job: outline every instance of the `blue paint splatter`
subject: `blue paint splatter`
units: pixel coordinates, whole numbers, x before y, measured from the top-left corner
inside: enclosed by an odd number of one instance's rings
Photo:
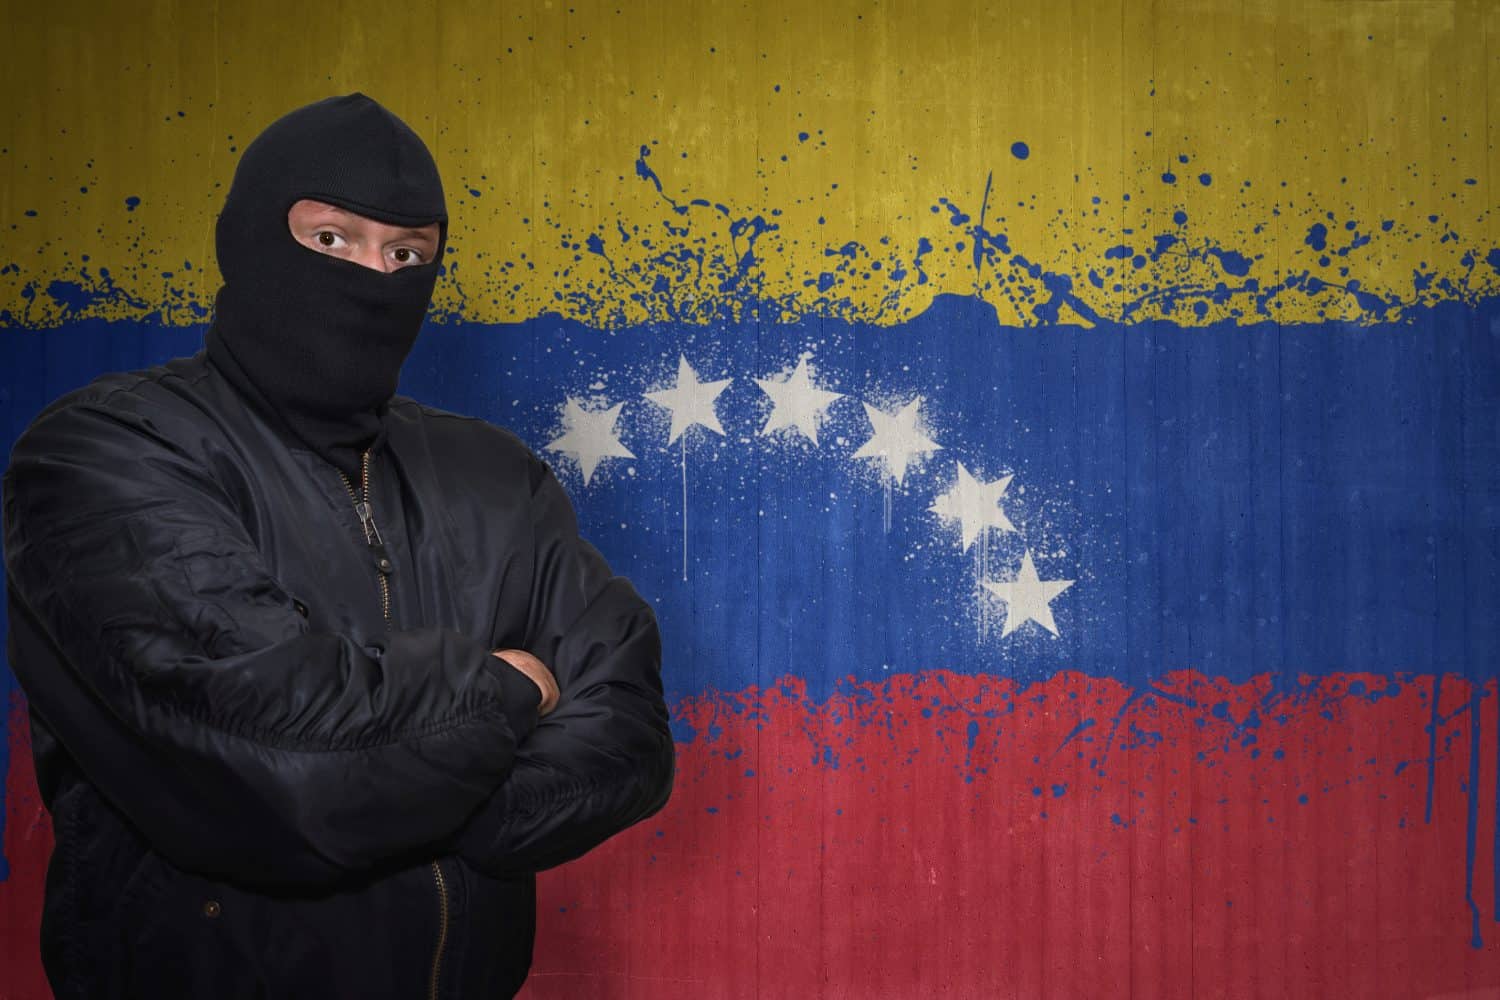
[[[654,188],[677,214],[684,215],[688,213],[688,206],[679,204],[665,193],[661,179],[647,163],[650,152],[649,146],[642,144],[639,148],[639,155],[635,165],[635,170],[638,177],[653,184]]]
[[[1029,146],[1025,142],[1017,141],[1011,145],[1011,152],[1014,157],[1019,160],[1026,160],[1030,154]]]
[[[1253,262],[1249,258],[1235,251],[1210,247],[1206,252],[1218,259],[1225,272],[1233,276],[1240,277],[1247,275]]]
[[[927,237],[919,237],[917,249],[913,259],[913,266],[917,272],[917,285],[925,284],[929,279],[922,267],[923,258],[933,251],[933,245]]]
[[[1382,313],[1387,309],[1388,303],[1377,295],[1361,290],[1361,281],[1351,280],[1347,286],[1347,291],[1354,296],[1357,304],[1367,312],[1376,313]]]
[[[1426,791],[1425,822],[1430,825],[1432,819],[1437,751],[1437,735],[1441,720],[1439,709],[1441,691],[1442,675],[1439,671],[1433,678],[1433,688],[1431,698],[1432,708],[1430,721],[1428,726],[1429,742],[1429,752],[1426,762],[1428,766],[1428,778]]]
[[[1062,742],[1053,754],[1054,758],[1072,741],[1082,733],[1091,728],[1096,724],[1096,720],[1091,717],[1083,720],[1074,727],[1064,738]]]
[[[97,291],[87,289],[80,283],[58,279],[49,283],[46,289],[47,294],[67,312],[78,312],[100,301],[103,297]]]
[[[1029,276],[1042,282],[1043,287],[1050,293],[1049,301],[1035,305],[1031,312],[1043,323],[1059,323],[1061,306],[1066,305],[1089,323],[1103,323],[1102,318],[1073,292],[1073,280],[1070,275],[1047,272],[1038,264],[1033,264],[1017,253],[1013,258],[1017,266],[1023,268]]]

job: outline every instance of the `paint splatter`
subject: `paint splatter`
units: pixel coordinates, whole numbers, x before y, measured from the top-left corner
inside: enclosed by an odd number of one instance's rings
[[[825,701],[811,700],[798,680],[684,700],[673,715],[717,736],[679,745],[679,781],[668,811],[538,884],[544,910],[567,909],[541,929],[532,996],[568,996],[584,981],[630,989],[620,970],[651,962],[653,943],[634,928],[713,925],[722,931],[673,970],[685,982],[756,982],[760,993],[815,995],[829,981],[856,995],[923,993],[933,983],[922,958],[939,947],[950,965],[967,969],[964,987],[992,995],[1105,995],[1123,980],[1158,996],[1191,979],[1195,992],[1232,994],[1244,981],[1275,982],[1290,995],[1406,996],[1463,989],[1500,978],[1500,946],[1472,947],[1463,852],[1447,849],[1442,826],[1422,823],[1423,778],[1388,779],[1397,762],[1426,757],[1426,680],[1379,677],[1341,674],[1285,694],[1267,677],[1237,685],[1191,673],[1174,674],[1145,690],[1065,673],[1033,685],[935,671],[846,687]],[[1445,755],[1436,808],[1461,823],[1470,806],[1462,781],[1476,762],[1493,785],[1494,728],[1471,732],[1466,712],[1444,726]],[[868,937],[798,918],[821,905],[870,916]],[[1454,681],[1447,705],[1493,704],[1495,689]],[[1232,945],[1237,935],[1277,927],[1279,945],[1246,956]],[[630,871],[629,910],[607,906],[595,887]],[[1064,737],[1089,717],[1122,720],[1111,738],[1102,721],[1055,754]],[[1401,905],[1373,907],[1367,895],[1376,872]],[[918,791],[946,805],[940,814],[899,808]],[[1079,923],[1072,887],[1085,887],[1093,922]],[[876,932],[892,906],[902,914],[901,933]],[[1478,857],[1474,883],[1488,884],[1490,862]],[[1245,721],[1260,718],[1257,741],[1245,740]],[[983,846],[960,857],[949,849],[954,842]],[[1371,831],[1365,821],[1378,814],[1393,821]],[[1156,739],[1124,740],[1129,730],[1158,734]],[[1494,823],[1481,818],[1479,837],[1493,837]]]
[[[546,310],[610,330],[646,322],[720,323],[746,317],[778,323],[810,315],[891,326],[924,312],[942,294],[974,294],[995,307],[1004,325],[1166,319],[1186,325],[1330,319],[1369,323],[1395,319],[1411,309],[1450,300],[1470,304],[1500,293],[1500,269],[1491,262],[1498,249],[1459,234],[1486,232],[1488,210],[1461,225],[1429,212],[1425,227],[1414,220],[1384,219],[1374,232],[1357,231],[1351,205],[1334,208],[1297,201],[1240,204],[1233,230],[1212,214],[1213,228],[1195,232],[1193,206],[1217,196],[1210,171],[1197,173],[1201,194],[1162,214],[1176,226],[1177,245],[1113,262],[1120,235],[1114,216],[1100,213],[1104,203],[1129,204],[1133,196],[1080,174],[1077,182],[1095,187],[1086,207],[1035,220],[1036,207],[1025,201],[995,213],[988,180],[976,219],[957,196],[937,197],[925,232],[904,246],[889,238],[824,242],[815,234],[787,228],[790,206],[737,204],[734,198],[678,190],[667,168],[655,165],[655,143],[642,143],[630,177],[644,185],[659,210],[600,216],[591,231],[569,232],[545,203],[538,218],[524,218],[541,242],[525,253],[463,258],[460,228],[430,316],[435,323],[465,322],[496,311],[524,318]],[[168,323],[197,324],[209,314],[212,291],[202,260],[180,274],[159,266],[162,253],[132,216],[131,239],[138,259],[110,277],[110,292],[90,291],[100,280],[80,261],[43,275],[15,262],[0,274],[0,325],[34,328],[83,317],[142,318],[159,310]],[[1264,263],[1273,233],[1287,217],[1307,224],[1302,247]],[[1044,226],[1047,244],[1078,247],[1066,255],[1016,245],[1006,230],[1023,220],[1028,233]],[[1414,284],[1391,262],[1415,258],[1430,278]],[[538,271],[536,253],[565,257],[553,271]],[[1013,158],[1028,159],[1031,147],[1017,140],[1010,149]],[[1335,219],[1348,238],[1336,245],[1329,233]],[[1178,176],[1169,169],[1159,179],[1174,186]],[[1222,283],[1216,278],[1246,279],[1256,266],[1257,279]],[[131,214],[142,202],[133,195],[125,202]],[[1146,217],[1146,241],[1159,240]],[[803,130],[799,144],[815,138]]]

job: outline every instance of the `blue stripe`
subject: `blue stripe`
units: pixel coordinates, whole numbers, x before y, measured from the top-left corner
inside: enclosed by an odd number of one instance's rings
[[[578,503],[587,535],[654,601],[665,628],[672,696],[801,676],[818,697],[842,681],[932,667],[1037,679],[1067,668],[1139,684],[1181,667],[1236,680],[1268,671],[1284,680],[1343,671],[1493,676],[1500,613],[1500,303],[1432,308],[1398,325],[1178,329],[1168,324],[1005,330],[982,303],[948,297],[911,322],[885,329],[812,318],[782,325],[650,326],[607,333],[550,317],[507,326],[449,325],[429,329],[407,369],[403,389],[432,403],[506,423],[541,450],[558,434],[560,407],[569,395],[626,403],[618,428],[636,460],[605,459],[587,487],[570,460],[547,451]],[[150,363],[195,348],[202,332],[134,324],[82,323],[47,332],[8,331],[0,343],[6,445],[46,400],[102,371]],[[1025,536],[1041,577],[1078,581],[1052,603],[1059,639],[1030,622],[1009,637],[998,635],[1004,604],[977,592],[976,559],[927,508],[951,484],[956,459],[985,479],[1015,474],[1003,507]],[[902,403],[920,393],[931,435],[945,446],[892,491],[889,532],[878,462],[850,457],[870,432],[859,402]],[[848,397],[833,404],[818,448],[757,434],[770,406],[751,379],[786,371],[809,350],[823,385]],[[672,383],[681,351],[704,379],[735,378],[717,403],[725,437],[695,427],[687,433],[689,581],[683,582],[682,443],[667,445],[667,414],[641,395]],[[1014,535],[991,537],[991,579],[1011,579],[1023,545]]]

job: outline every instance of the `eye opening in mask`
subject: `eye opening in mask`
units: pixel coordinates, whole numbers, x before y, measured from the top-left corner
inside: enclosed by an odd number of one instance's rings
[[[299,198],[287,211],[288,229],[296,242],[313,252],[345,260],[372,270],[388,273],[433,262],[437,257],[443,238],[442,226],[437,220],[418,225],[387,221],[318,198]]]

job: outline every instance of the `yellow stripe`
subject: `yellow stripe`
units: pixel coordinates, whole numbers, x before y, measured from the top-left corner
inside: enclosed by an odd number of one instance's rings
[[[1289,290],[1265,303],[1275,319],[1371,318],[1347,284],[1395,302],[1466,298],[1495,292],[1494,141],[1489,112],[1500,92],[1500,5],[1479,0],[1409,3],[1380,0],[1041,0],[1007,3],[768,0],[752,3],[335,4],[312,2],[121,4],[3,1],[0,203],[6,225],[0,300],[12,323],[38,327],[64,319],[105,282],[119,291],[85,306],[86,313],[193,323],[218,284],[212,258],[212,223],[241,146],[278,113],[331,93],[365,90],[404,117],[433,145],[450,191],[455,271],[437,296],[441,313],[484,321],[518,320],[551,311],[602,324],[707,313],[764,299],[795,315],[812,309],[888,323],[922,310],[936,293],[982,294],[1009,324],[1036,322],[1035,306],[1057,300],[1046,274],[1072,275],[1080,305],[1105,318],[1158,316],[1181,289],[1243,286],[1210,247],[1243,253],[1262,289],[1306,271],[1331,285],[1318,295]],[[975,223],[989,177],[994,179],[983,223],[1010,251],[975,268],[972,234],[952,225],[946,198]],[[759,264],[727,290],[747,242],[730,225],[759,216],[778,227],[757,242]],[[1244,293],[1197,314],[1184,302],[1170,316],[1196,324],[1255,309]],[[1185,241],[1141,267],[1105,254],[1123,244],[1139,255],[1163,232]],[[1366,242],[1325,264],[1304,238],[1317,221],[1328,226],[1330,250]],[[643,144],[663,194],[634,169]],[[924,237],[933,244],[917,285],[916,249]],[[1433,275],[1420,294],[1413,273]],[[594,234],[608,258],[587,250]],[[1044,272],[1032,277],[1012,253]]]

